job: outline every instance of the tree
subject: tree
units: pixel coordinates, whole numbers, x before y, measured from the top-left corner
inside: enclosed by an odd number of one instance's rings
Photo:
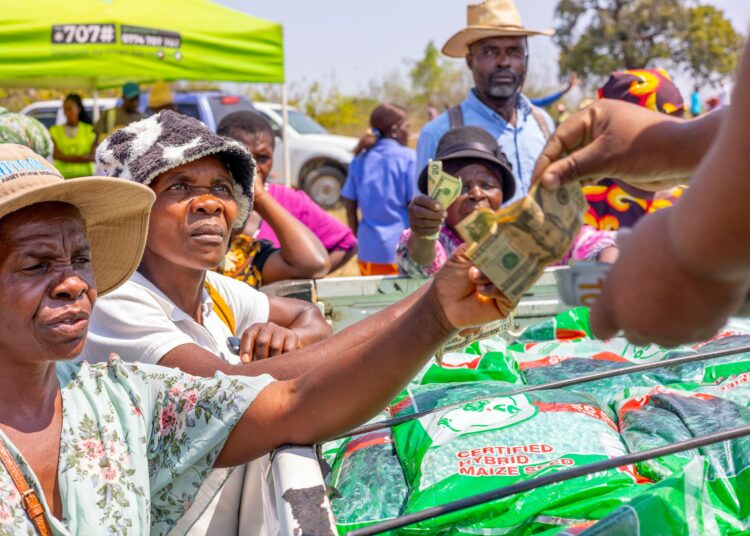
[[[691,45],[681,48],[683,55],[679,57],[684,63],[689,71],[696,79],[714,82],[732,74],[736,71],[738,59],[743,46],[742,37],[735,31],[730,22],[725,17],[723,11],[713,6],[706,5],[695,7],[689,10],[688,23],[686,42]]]
[[[432,40],[426,46],[423,58],[413,62],[412,67],[409,73],[412,84],[412,94],[408,104],[415,109],[423,109],[429,102],[438,107],[446,105],[451,106],[463,100],[470,86],[468,70],[464,64],[459,64],[442,56]]]
[[[721,11],[712,6],[698,5],[693,7],[685,0],[559,0],[556,10],[557,30],[555,40],[561,49],[560,64],[562,72],[577,72],[590,81],[598,81],[617,70],[664,66],[687,70],[697,78],[706,81],[714,80],[730,73],[736,65],[742,39]]]
[[[410,72],[413,88],[418,95],[424,97],[428,98],[438,91],[443,76],[446,70],[439,52],[433,41],[429,41],[425,49],[425,53],[423,58],[415,62]]]

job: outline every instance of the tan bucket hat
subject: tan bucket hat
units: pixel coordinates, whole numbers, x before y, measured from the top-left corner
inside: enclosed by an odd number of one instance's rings
[[[0,218],[25,207],[41,202],[63,202],[76,206],[83,216],[92,250],[92,262],[99,295],[105,294],[127,281],[139,264],[146,242],[150,210],[155,198],[154,194],[149,188],[126,180],[104,177],[93,177],[65,180],[51,164],[25,146],[13,144],[0,144]]]
[[[442,48],[442,52],[445,56],[460,58],[467,54],[469,45],[477,41],[490,37],[506,37],[543,35],[550,36],[554,34],[554,30],[534,30],[528,29],[523,26],[519,12],[513,0],[486,0],[482,3],[469,5],[467,9],[467,27],[452,36]]]

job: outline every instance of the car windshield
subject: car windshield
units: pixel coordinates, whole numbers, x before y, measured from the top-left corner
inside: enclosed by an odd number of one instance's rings
[[[309,116],[301,112],[294,110],[288,110],[289,125],[296,131],[301,134],[327,134],[326,129]],[[282,110],[279,108],[273,110],[281,117],[282,115]]]

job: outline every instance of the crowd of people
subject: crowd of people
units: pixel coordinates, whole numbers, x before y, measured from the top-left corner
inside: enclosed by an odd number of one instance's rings
[[[506,317],[513,305],[469,260],[455,226],[480,208],[497,209],[526,195],[532,187],[556,188],[570,180],[586,181],[587,221],[564,260],[614,262],[613,270],[591,314],[595,333],[605,338],[622,329],[633,342],[677,343],[709,337],[745,301],[750,287],[750,253],[741,241],[747,218],[743,164],[747,137],[743,98],[716,112],[687,121],[685,103],[666,71],[647,69],[616,72],[599,91],[600,99],[559,124],[522,93],[529,59],[527,38],[550,32],[525,28],[511,0],[492,0],[468,7],[468,25],[446,41],[443,54],[465,58],[475,84],[462,103],[438,115],[421,130],[416,151],[409,148],[409,117],[403,107],[383,103],[372,112],[370,132],[360,141],[342,193],[350,227],[335,220],[302,193],[268,182],[276,138],[263,116],[249,111],[226,115],[214,131],[176,111],[168,85],[157,85],[149,96],[149,115],[138,113],[139,85],[124,84],[121,104],[92,124],[77,94],[64,100],[65,124],[47,130],[33,119],[0,109],[0,358],[0,532],[34,534],[272,534],[277,530],[268,492],[269,451],[280,445],[317,443],[356,426],[383,408],[444,341],[461,330]],[[408,298],[336,335],[313,304],[258,292],[262,285],[285,279],[322,277],[355,258],[363,275],[399,274],[432,280]],[[462,178],[462,191],[447,209],[428,196],[426,165],[435,158],[447,173]],[[750,78],[750,57],[744,56],[737,86]],[[108,177],[91,177],[95,166]]]

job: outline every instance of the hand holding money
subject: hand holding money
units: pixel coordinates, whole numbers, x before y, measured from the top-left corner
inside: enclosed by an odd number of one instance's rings
[[[446,216],[446,210],[434,199],[425,195],[420,195],[413,199],[408,208],[409,226],[412,234],[422,239],[429,239],[433,240],[437,237],[440,227]]]
[[[435,200],[441,209],[441,223],[444,218],[445,210],[460,196],[462,188],[462,182],[460,178],[454,177],[442,171],[442,162],[438,160],[430,160],[428,164],[428,194],[430,199]],[[423,234],[424,238],[434,240],[438,238],[439,225],[432,233]],[[437,212],[438,209],[434,203],[429,203],[433,212]],[[428,205],[423,200],[420,205]],[[416,231],[413,226],[412,232]]]
[[[582,224],[586,203],[578,183],[569,183],[554,191],[534,186],[527,196],[517,202],[497,211],[482,209],[473,213],[458,225],[457,230],[466,242],[470,244],[467,255],[482,272],[514,303],[518,303],[526,290],[530,288],[542,274],[546,266],[558,261],[565,255]]]

